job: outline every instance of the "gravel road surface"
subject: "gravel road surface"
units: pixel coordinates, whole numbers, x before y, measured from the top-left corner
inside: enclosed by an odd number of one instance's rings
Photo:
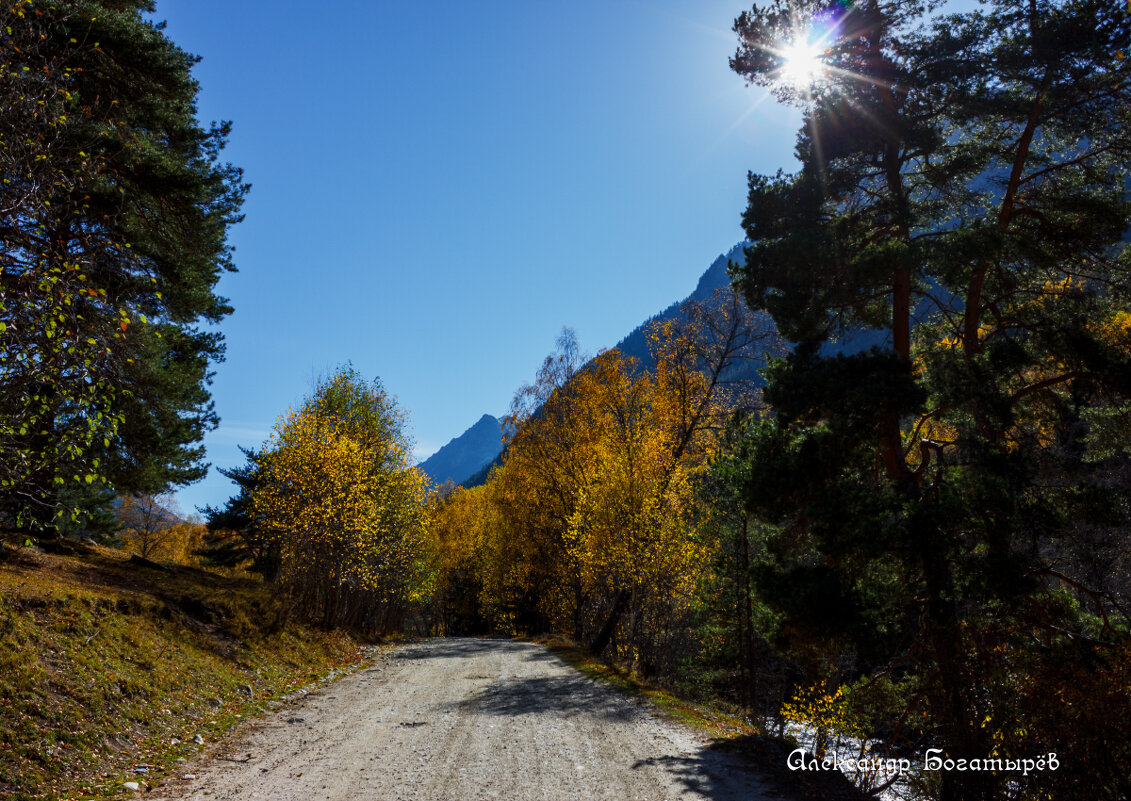
[[[510,641],[449,638],[423,642],[388,652],[371,666],[306,696],[219,746],[199,762],[187,764],[177,772],[194,778],[173,778],[147,797],[206,801],[346,801],[471,801],[478,799],[553,801],[598,799],[652,801],[673,800],[757,801],[778,797],[731,755],[707,749],[708,739],[693,730],[653,717],[646,702],[630,699],[578,673],[540,645]]]

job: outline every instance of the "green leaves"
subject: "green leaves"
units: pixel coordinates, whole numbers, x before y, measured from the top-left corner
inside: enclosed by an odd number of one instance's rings
[[[197,86],[189,74],[192,60],[143,17],[145,3],[126,3],[102,14],[84,16],[70,2],[48,7],[25,0],[16,0],[0,12],[9,36],[0,43],[0,63],[25,65],[26,74],[0,84],[0,175],[0,207],[13,210],[5,219],[5,248],[0,260],[4,302],[0,327],[0,422],[0,452],[0,472],[18,489],[0,499],[0,509],[45,526],[62,507],[55,476],[86,485],[86,474],[106,478],[125,491],[150,493],[203,475],[201,436],[216,422],[206,387],[210,366],[222,354],[221,336],[197,331],[199,321],[218,322],[230,309],[213,291],[220,272],[232,266],[226,235],[247,190],[238,170],[217,160],[227,132],[225,125],[202,129],[194,117]],[[32,394],[49,397],[33,422],[17,401]]]

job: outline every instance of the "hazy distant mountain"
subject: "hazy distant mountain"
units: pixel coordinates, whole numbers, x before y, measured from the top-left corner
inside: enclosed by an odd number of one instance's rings
[[[715,292],[720,289],[728,293],[732,290],[727,270],[728,262],[743,263],[745,243],[740,243],[725,254],[719,256],[701,276],[693,292],[687,297],[670,305],[638,326],[617,344],[617,349],[627,356],[634,357],[644,369],[651,369],[655,364],[648,347],[646,329],[649,324],[673,319],[680,315],[680,306],[689,300],[705,302],[711,299]],[[494,453],[478,465],[476,470],[465,478],[462,485],[470,487],[484,483],[492,465],[498,462],[501,449],[497,443]],[[756,370],[763,365],[754,361],[735,367],[735,375],[728,375],[728,379],[743,378],[759,379]]]
[[[136,528],[142,525],[150,526],[154,525],[171,526],[186,522],[179,510],[175,510],[175,499],[170,495],[153,496],[143,495],[129,498],[130,504],[126,504],[127,496],[117,495],[110,502],[110,511],[122,526]],[[162,503],[168,503],[174,507],[169,509]]]
[[[449,476],[455,483],[470,487],[484,483],[492,465],[498,462],[501,452],[501,423],[488,414],[472,427],[419,466],[440,483]],[[680,306],[688,300],[708,301],[717,290],[732,291],[727,269],[729,262],[744,264],[746,242],[741,242],[715,260],[701,276],[694,291],[685,299],[675,302],[638,326],[618,343],[617,348],[624,354],[634,358],[647,370],[655,365],[647,344],[646,328],[649,324],[673,319],[679,315]],[[837,340],[825,343],[820,350],[825,355],[857,353],[873,347],[890,347],[890,333],[883,328],[849,331]],[[729,379],[741,378],[759,381],[758,369],[764,365],[752,360],[735,367],[735,374],[725,376]],[[914,320],[919,321],[934,309],[928,304],[922,304],[914,313]],[[933,295],[946,299],[946,293],[935,285]],[[1131,243],[1131,229],[1123,239]],[[1130,192],[1131,179],[1127,179]]]
[[[688,301],[707,302],[719,289],[728,294],[733,291],[727,269],[729,263],[744,264],[746,242],[735,245],[729,252],[718,257],[701,276],[693,292],[687,297],[670,305],[638,326],[615,346],[624,354],[633,358],[646,370],[654,367],[654,361],[648,347],[646,329],[650,324],[674,319],[679,316],[681,306]],[[501,436],[495,435],[489,448],[472,451],[479,460],[475,465],[470,457],[460,463],[460,471],[450,471],[454,482],[471,488],[485,482],[491,467],[498,462],[501,452]],[[822,351],[827,354],[841,353],[850,354],[885,344],[885,331],[865,330],[851,332],[837,341],[824,344]],[[759,371],[765,364],[760,358],[737,362],[723,377],[727,381],[743,380],[761,382]],[[435,477],[440,473],[433,473],[431,462],[468,437],[482,424],[482,420],[477,425],[456,439],[420,467]],[[758,313],[767,327],[772,327],[772,323],[764,313]],[[724,295],[723,302],[730,302]]]
[[[492,462],[501,451],[502,425],[500,420],[489,414],[485,414],[470,428],[449,442],[417,466],[438,485],[450,480],[457,485],[461,484],[486,464]]]

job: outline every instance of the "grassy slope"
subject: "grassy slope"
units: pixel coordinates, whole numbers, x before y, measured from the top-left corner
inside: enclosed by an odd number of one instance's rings
[[[179,759],[200,748],[191,741],[197,733],[209,744],[245,717],[264,710],[276,697],[326,677],[364,658],[364,649],[344,636],[280,623],[269,590],[256,581],[226,578],[186,567],[166,572],[129,563],[126,555],[110,549],[88,548],[70,556],[44,554],[0,543],[0,798],[88,798],[117,793],[124,781],[151,781],[174,769]]]

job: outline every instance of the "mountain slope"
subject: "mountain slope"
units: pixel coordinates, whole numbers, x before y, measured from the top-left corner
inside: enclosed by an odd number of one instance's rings
[[[418,466],[424,472],[438,485],[450,480],[459,485],[486,464],[494,460],[501,450],[502,442],[502,421],[485,413],[476,423],[462,434],[450,441]]]
[[[673,303],[663,310],[649,318],[634,329],[617,344],[615,348],[625,355],[634,358],[643,369],[650,370],[655,366],[648,344],[646,331],[649,325],[674,319],[680,316],[681,306],[689,301],[708,302],[719,289],[728,294],[732,291],[727,269],[729,262],[743,263],[744,259],[744,248],[746,243],[739,243],[726,253],[718,256],[700,277],[693,292],[682,300]],[[464,486],[471,487],[484,483],[491,467],[499,461],[502,447],[497,447],[493,455],[481,462],[477,470],[463,481]],[[756,370],[764,365],[759,361],[749,361],[733,368],[733,373],[726,375],[727,380],[761,380]],[[724,296],[724,302],[730,301]]]
[[[704,302],[710,299],[717,290],[731,291],[730,279],[727,272],[728,262],[744,263],[744,243],[738,243],[727,253],[719,256],[701,276],[694,291],[687,297],[670,305],[638,326],[615,346],[622,354],[634,358],[647,369],[655,366],[648,346],[646,330],[650,324],[674,319],[679,315],[681,306],[688,301]]]

